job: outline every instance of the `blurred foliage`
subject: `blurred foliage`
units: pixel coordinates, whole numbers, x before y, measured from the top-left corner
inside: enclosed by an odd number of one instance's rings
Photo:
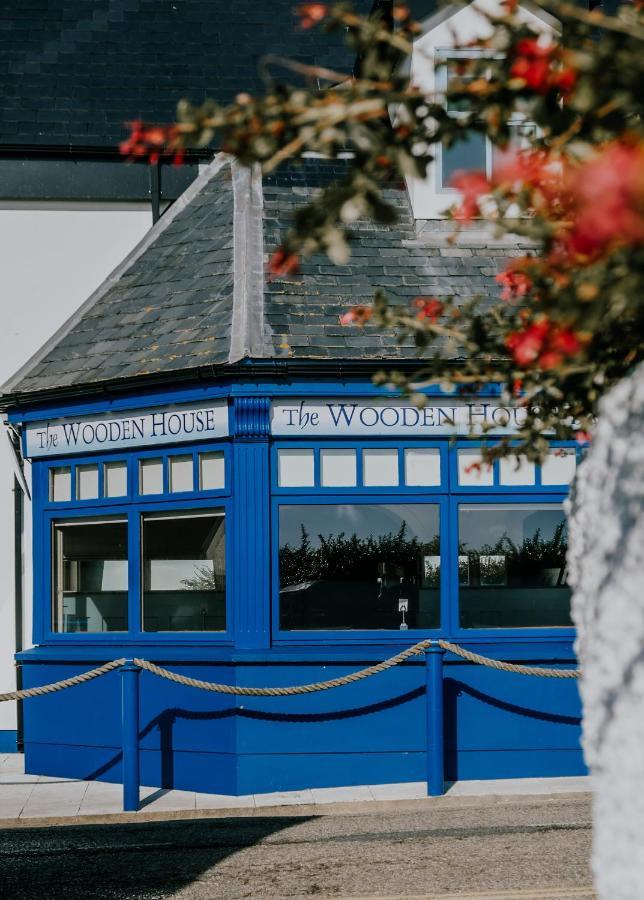
[[[376,382],[397,386],[421,406],[424,386],[437,383],[472,394],[490,382],[503,385],[503,399],[526,405],[529,414],[516,440],[530,459],[542,459],[551,438],[587,440],[602,395],[642,360],[644,325],[644,145],[642,108],[644,77],[644,19],[641,2],[623,4],[614,18],[559,0],[537,0],[537,5],[561,24],[552,38],[539,34],[517,14],[516,0],[506,0],[499,15],[491,16],[489,34],[468,46],[475,54],[453,65],[446,92],[427,95],[409,80],[409,58],[420,29],[401,2],[371,17],[360,17],[348,3],[301,3],[296,10],[300,27],[342,32],[360,60],[358,77],[269,55],[263,63],[268,92],[259,98],[241,94],[226,108],[209,99],[197,107],[182,100],[173,126],[146,126],[138,121],[121,149],[131,157],[180,157],[186,147],[216,144],[248,165],[259,163],[265,172],[311,151],[329,158],[350,155],[345,176],[319,191],[314,200],[301,208],[268,267],[272,278],[287,279],[296,272],[301,256],[322,250],[337,264],[350,257],[349,225],[365,217],[387,225],[397,217],[384,192],[403,177],[423,177],[439,143],[448,147],[474,131],[485,134],[503,155],[493,174],[462,173],[453,180],[463,199],[451,212],[456,229],[487,225],[498,236],[512,233],[530,241],[533,250],[522,259],[514,259],[499,279],[499,303],[463,302],[457,297],[419,298],[406,309],[390,305],[383,291],[377,291],[372,308],[352,307],[341,319],[351,328],[368,322],[414,336],[419,364],[413,373],[380,372]],[[518,117],[535,124],[522,151],[513,146],[510,122]],[[507,453],[507,438],[487,448],[488,458]],[[289,72],[297,76],[301,86],[288,85]]]

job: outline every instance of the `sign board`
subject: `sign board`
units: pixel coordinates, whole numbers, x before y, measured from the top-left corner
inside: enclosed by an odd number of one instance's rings
[[[526,410],[520,407],[504,406],[492,400],[428,399],[426,405],[419,409],[405,399],[374,398],[373,400],[344,400],[322,399],[281,401],[271,404],[271,431],[274,436],[294,437],[303,436],[399,436],[422,437],[466,435],[488,431],[498,434],[512,434],[520,427],[526,416]]]
[[[82,417],[59,418],[27,425],[26,430],[26,456],[30,458],[135,448],[228,437],[229,431],[227,402],[223,399],[204,406],[170,406],[113,415],[104,414]]]

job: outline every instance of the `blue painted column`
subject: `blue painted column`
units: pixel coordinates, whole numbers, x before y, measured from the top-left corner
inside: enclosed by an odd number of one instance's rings
[[[139,683],[140,669],[132,660],[128,660],[121,668],[122,686],[122,767],[123,789],[123,811],[137,811],[139,807],[140,785],[139,717]]]
[[[431,646],[425,651],[426,657],[426,690],[427,712],[427,792],[429,796],[441,796],[444,792],[444,741],[445,737],[444,718],[443,666],[444,650],[436,644]]]
[[[270,525],[270,481],[269,458],[270,404],[269,398],[241,396],[234,399],[234,412],[232,542],[233,565],[232,580],[233,620],[235,646],[240,649],[262,649],[270,646],[270,602],[271,598],[270,567],[271,530]]]

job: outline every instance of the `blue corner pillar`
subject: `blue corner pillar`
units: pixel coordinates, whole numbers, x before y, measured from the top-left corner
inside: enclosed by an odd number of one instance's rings
[[[445,738],[443,669],[444,651],[439,645],[433,644],[425,650],[426,668],[427,733],[427,792],[429,796],[441,796],[444,792],[445,769],[444,762],[444,742]]]
[[[122,767],[123,789],[123,811],[137,811],[139,807],[140,787],[139,717],[139,683],[140,669],[132,660],[128,660],[121,668],[122,688]]]

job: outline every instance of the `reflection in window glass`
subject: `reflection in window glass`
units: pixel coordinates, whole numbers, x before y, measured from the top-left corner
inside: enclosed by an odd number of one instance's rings
[[[225,524],[223,511],[210,511],[191,514],[152,514],[144,516],[142,526],[143,566],[143,627],[145,631],[224,631],[226,626],[225,613],[226,579],[225,560]]]
[[[486,140],[484,135],[478,132],[470,131],[465,138],[457,141],[450,147],[442,147],[441,187],[446,188],[451,186],[450,181],[458,172],[467,171],[486,171]]]
[[[556,504],[497,504],[493,505],[460,505],[459,510],[459,566],[460,625],[465,628],[570,626],[570,590],[566,583],[567,526],[563,510]]]
[[[282,629],[380,629],[433,628],[439,626],[440,580],[439,510],[436,504],[343,504],[339,505],[296,505],[279,507],[279,536],[280,621]],[[407,611],[401,611],[400,607],[406,599]]]
[[[128,572],[127,553],[127,522],[119,519],[83,520],[55,523],[53,532],[54,550],[53,630],[57,632],[98,632],[125,631],[127,627]]]

